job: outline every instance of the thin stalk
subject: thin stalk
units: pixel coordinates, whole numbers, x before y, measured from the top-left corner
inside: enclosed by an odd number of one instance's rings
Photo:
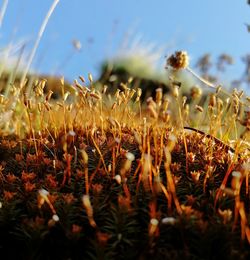
[[[21,83],[20,86],[22,87],[25,81],[25,79],[29,70],[35,55],[37,49],[41,39],[46,27],[49,20],[53,12],[60,0],[54,0],[54,1],[51,6],[47,14],[44,19],[39,31],[34,45],[32,50],[31,51],[27,64],[25,68],[21,79]]]
[[[214,84],[204,79],[194,72],[190,67],[186,67],[186,70],[189,72],[199,80],[205,84],[206,85],[216,90],[217,88],[218,87]],[[226,95],[226,96],[231,97],[232,95],[223,89],[221,89],[220,92],[221,92]],[[240,100],[239,99],[239,103],[243,105],[248,107],[248,105],[244,102]]]
[[[28,116],[30,131],[33,139],[35,150],[35,152],[38,159],[38,150],[35,136],[35,132],[33,127],[32,125],[32,121],[30,113],[28,108],[26,108],[26,111]]]
[[[0,12],[0,28],[1,28],[3,20],[3,18],[4,18],[8,3],[8,0],[3,0],[3,2]]]
[[[216,86],[212,83],[204,79],[197,74],[189,67],[187,67],[186,70],[187,70],[194,76],[202,82],[208,86],[212,88],[216,89]]]
[[[184,146],[186,158],[186,172],[188,175],[189,171],[188,158],[187,154],[188,156],[188,151],[187,144],[186,135],[184,126],[182,114],[181,105],[179,100],[177,100],[178,106],[179,117],[180,119],[181,129],[183,130],[183,134],[182,132]]]
[[[24,43],[21,48],[18,57],[16,64],[12,73],[12,70],[11,73],[10,73],[8,81],[6,85],[7,85],[4,91],[5,98],[6,97],[10,96],[9,95],[10,90],[13,83],[14,84],[15,82],[17,73],[19,65],[20,65],[22,57],[23,57],[24,51],[26,44],[27,43]]]

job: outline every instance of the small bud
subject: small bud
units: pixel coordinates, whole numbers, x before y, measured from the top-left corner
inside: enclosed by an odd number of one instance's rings
[[[149,234],[150,236],[154,235],[157,229],[159,222],[157,219],[153,218],[150,220],[149,230]]]
[[[133,77],[129,77],[128,82],[129,84],[132,83],[133,79]]]
[[[111,110],[114,110],[116,108],[117,104],[117,102],[114,102],[111,108]]]
[[[164,99],[163,103],[162,108],[165,113],[168,109],[169,103],[170,103],[169,99],[165,98]]]
[[[68,97],[70,94],[71,93],[67,91],[64,95],[63,98],[64,101],[66,101]]]
[[[51,91],[50,89],[48,93],[46,96],[45,100],[48,102],[50,100],[53,93],[52,89]]]
[[[85,150],[81,150],[82,161],[84,165],[87,165],[88,163],[88,155]]]
[[[135,157],[134,154],[133,154],[129,152],[126,153],[126,158],[130,161],[134,161]]]
[[[85,83],[85,80],[83,76],[79,76],[79,79],[83,82],[81,83]]]
[[[210,97],[209,102],[209,106],[212,106],[210,107],[215,108],[217,103],[216,100],[216,98],[215,94],[211,94]]]
[[[91,84],[93,83],[93,78],[91,73],[88,73],[88,78]]]
[[[102,94],[105,94],[107,90],[108,86],[106,85],[104,85],[102,90]]]
[[[156,103],[160,106],[162,101],[163,93],[162,88],[157,88],[156,91]]]
[[[193,99],[197,99],[201,97],[202,93],[202,92],[201,88],[197,86],[193,86],[191,89],[191,96]]]
[[[60,221],[59,220],[58,214],[57,216],[55,213],[52,217],[52,219],[56,222]]]
[[[137,96],[140,97],[141,97],[142,91],[141,87],[140,89],[139,87],[137,90]]]
[[[175,99],[176,97],[176,100],[179,96],[179,86],[175,85],[173,87],[173,92],[172,92]]]
[[[48,191],[44,189],[40,189],[38,192],[40,196],[44,197],[49,195],[49,192]]]
[[[119,175],[115,175],[114,180],[117,180],[115,181],[119,184],[121,184],[121,176]]]
[[[64,77],[61,77],[60,80],[62,86],[64,86]]]
[[[90,96],[98,100],[102,99],[100,98],[102,97],[97,94],[93,92],[92,93],[91,91]]]

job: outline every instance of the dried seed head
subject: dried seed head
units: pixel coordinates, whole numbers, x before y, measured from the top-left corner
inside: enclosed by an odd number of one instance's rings
[[[167,65],[171,66],[172,68],[177,70],[182,69],[184,69],[188,67],[189,63],[189,57],[186,51],[177,51],[167,59]]]

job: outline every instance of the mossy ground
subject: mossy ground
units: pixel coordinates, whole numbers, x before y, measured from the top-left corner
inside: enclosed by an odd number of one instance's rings
[[[0,242],[0,253],[8,259],[148,259],[152,257],[156,259],[248,259],[249,255],[250,232],[249,225],[249,206],[248,175],[249,171],[248,118],[244,113],[244,105],[241,94],[235,91],[227,101],[220,96],[220,90],[212,94],[200,105],[201,92],[193,89],[188,99],[181,96],[179,87],[172,83],[172,93],[163,97],[163,91],[159,88],[154,98],[148,98],[145,104],[140,101],[141,93],[140,89],[135,90],[124,82],[123,91],[116,91],[114,95],[107,94],[105,85],[102,90],[97,90],[90,76],[89,86],[75,82],[75,90],[73,94],[65,91],[63,79],[60,83],[62,97],[56,101],[48,94],[43,94],[44,83],[35,85],[32,96],[13,90],[13,96],[1,98],[1,115],[9,118],[8,122],[2,125],[0,144]],[[196,126],[188,129],[185,125]],[[196,132],[196,128],[204,130]]]

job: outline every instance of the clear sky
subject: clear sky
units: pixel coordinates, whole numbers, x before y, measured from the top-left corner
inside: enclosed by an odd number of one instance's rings
[[[250,35],[247,31],[245,23],[250,23],[250,7],[245,0],[171,0],[60,0],[49,22],[40,44],[32,66],[39,71],[45,73],[53,73],[58,72],[70,80],[82,75],[86,76],[89,71],[96,77],[101,63],[107,57],[112,57],[118,51],[128,32],[133,31],[131,40],[140,34],[145,42],[152,43],[167,49],[161,58],[163,60],[165,55],[175,50],[183,49],[188,51],[193,61],[203,54],[209,52],[216,58],[220,54],[225,52],[232,55],[235,59],[235,63],[228,72],[236,78],[243,72],[241,57],[250,52]],[[17,43],[22,40],[27,40],[27,51],[31,49],[42,22],[53,0],[9,0],[6,12],[0,32],[0,47],[4,47],[10,42]],[[80,40],[82,47],[81,52],[76,52],[71,44],[74,39]],[[4,1],[0,0],[0,9]]]

